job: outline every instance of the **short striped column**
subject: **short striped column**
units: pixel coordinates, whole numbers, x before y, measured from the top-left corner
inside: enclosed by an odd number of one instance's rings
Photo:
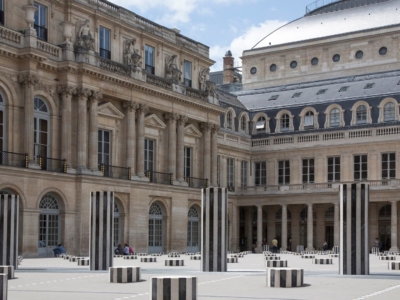
[[[141,257],[141,262],[146,262],[144,263],[151,262],[157,262],[157,257]]]
[[[124,259],[127,260],[136,260],[137,258],[137,256],[133,255],[131,256],[124,256]]]
[[[13,266],[15,271],[18,267],[18,229],[19,207],[19,196],[17,195],[5,194],[7,195],[0,195],[0,265],[9,266]]]
[[[187,276],[161,276],[151,278],[150,295],[150,300],[167,300],[171,299],[188,300],[197,300],[197,294],[198,286],[197,277]]]
[[[238,263],[238,258],[236,257],[228,257],[227,259],[227,263]]]
[[[266,267],[269,268],[284,268],[282,267],[286,268],[287,266],[287,261],[285,260],[280,260],[276,261],[266,261]]]
[[[90,264],[90,259],[86,258],[80,258],[79,260],[78,258],[77,265],[80,266],[89,266]]]
[[[110,267],[109,272],[110,278],[110,282],[113,283],[128,283],[139,282],[141,279],[141,269],[140,267],[130,266],[124,266],[120,267]]]
[[[332,250],[335,254],[339,254],[340,250],[339,251],[339,246],[333,246]]]
[[[193,255],[195,256],[191,256],[190,259],[193,260],[201,260],[201,256],[199,255]]]
[[[369,275],[369,247],[368,242],[369,230],[368,226],[369,214],[369,184],[364,183],[341,184],[339,193],[340,201],[340,254],[339,271],[340,275]]]
[[[202,189],[202,220],[201,240],[202,272],[226,272],[227,270],[228,222],[227,208],[228,198],[228,193],[226,188],[213,187],[211,188]]]
[[[265,260],[280,260],[280,257],[276,256],[265,256]]]
[[[7,274],[9,280],[10,279],[14,279],[14,267],[12,266],[0,266],[0,274]]]
[[[339,256],[339,254],[330,254],[329,257],[336,258],[340,257]]]
[[[113,228],[114,216],[114,192],[102,191],[97,191],[95,192],[91,192],[90,215],[90,245],[89,249],[90,269],[91,271],[108,270],[113,266],[113,236],[114,232]]]
[[[285,268],[271,268],[267,270],[267,286],[270,287],[282,288],[299,287],[303,286],[303,281],[304,273],[303,269]]]
[[[8,275],[6,274],[0,274],[0,300],[7,300],[8,288]]]
[[[333,264],[332,261],[332,259],[313,259],[312,263],[315,264]]]
[[[81,257],[70,256],[69,261],[70,262],[76,262],[81,259],[84,259]]]
[[[388,269],[391,270],[400,270],[400,261],[397,261],[393,262],[388,262]]]
[[[148,254],[146,253],[139,253],[136,255],[141,256],[148,256]]]
[[[169,257],[180,257],[180,255],[178,253],[174,252],[173,253],[169,253],[168,256]]]
[[[381,256],[380,255],[379,260],[396,260],[396,257],[394,256]]]
[[[182,259],[166,259],[165,262],[165,266],[184,266],[184,260]]]
[[[372,247],[371,252],[372,254],[376,254],[380,252],[378,247]]]
[[[151,255],[151,256],[155,256],[159,257],[163,255],[160,253],[154,253],[152,254]],[[180,255],[176,256],[176,257],[180,257],[178,256]]]
[[[315,255],[302,255],[301,258],[304,259],[314,259],[315,257]]]

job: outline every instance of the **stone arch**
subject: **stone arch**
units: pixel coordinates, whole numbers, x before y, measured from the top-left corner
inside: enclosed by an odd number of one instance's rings
[[[330,123],[330,115],[332,110],[334,109],[338,109],[340,114],[340,123],[339,127],[341,127],[345,126],[344,115],[345,110],[338,104],[330,104],[326,109],[324,113],[325,115],[325,123],[324,127],[327,128],[332,127]]]
[[[20,209],[22,209],[27,208],[26,197],[22,189],[21,189],[17,186],[11,183],[4,183],[0,184],[0,191],[3,190],[8,189],[14,191],[15,191],[15,193],[19,195],[20,203],[21,204],[22,202],[22,205],[20,205]]]
[[[147,213],[149,214],[149,211],[153,203],[157,203],[161,207],[163,214],[164,217],[169,217],[169,206],[167,202],[164,199],[160,198],[154,198],[149,204]]]
[[[277,133],[282,132],[281,125],[281,119],[284,114],[287,114],[289,117],[289,132],[294,131],[293,119],[294,117],[292,113],[288,110],[284,109],[280,111],[277,114],[275,118],[276,120],[276,127],[275,132]],[[283,132],[285,132],[284,130]]]
[[[47,188],[40,193],[37,199],[35,207],[37,209],[39,209],[40,202],[45,195],[47,194],[51,194],[55,195],[60,204],[61,207],[59,212],[68,211],[68,202],[66,197],[62,191],[57,188],[52,187],[48,187],[50,188]]]
[[[236,114],[235,110],[231,107],[229,107],[226,112],[225,117],[224,128],[233,130],[234,132],[235,130],[235,122]],[[227,121],[228,113],[231,113],[232,120],[232,124],[231,128],[228,128],[228,123]]]
[[[366,124],[368,124],[372,123],[371,112],[372,107],[365,101],[361,100],[356,102],[351,109],[352,115],[351,125],[356,125],[357,123],[357,108],[363,105],[366,107]]]
[[[301,112],[299,115],[300,119],[300,123],[299,130],[303,131],[304,129],[305,131],[305,117],[308,112],[312,112],[313,114],[313,129],[317,129],[319,128],[318,117],[319,113],[317,112],[315,108],[311,107],[305,107]]]
[[[34,93],[34,98],[39,98],[45,101],[46,105],[47,104],[50,111],[50,114],[48,114],[52,117],[59,117],[60,115],[59,110],[56,103],[51,95],[45,92],[40,90],[36,90]]]
[[[22,107],[23,103],[18,103],[18,101],[23,101],[23,97],[19,97],[15,87],[7,80],[0,79],[0,90],[6,98],[7,99],[6,104],[7,107],[13,106],[17,106],[18,105]]]
[[[265,131],[264,129],[263,133],[270,133],[270,128],[269,123],[270,119],[267,114],[263,112],[258,112],[260,113],[255,114],[252,120],[253,122],[253,127],[252,134],[254,134],[258,133],[257,128],[256,129],[257,125],[256,124],[260,117],[264,117],[265,119]]]
[[[382,100],[378,106],[379,112],[378,123],[380,123],[385,122],[384,117],[384,111],[385,105],[389,103],[393,103],[394,105],[395,116],[393,121],[396,121],[400,119],[399,110],[399,104],[396,99],[395,99],[391,97],[387,97]]]

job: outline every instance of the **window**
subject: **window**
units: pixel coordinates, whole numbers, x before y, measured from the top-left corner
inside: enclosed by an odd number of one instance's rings
[[[367,120],[367,110],[365,105],[359,105],[356,110],[356,124],[365,124]]]
[[[272,64],[270,67],[270,71],[273,72],[275,72],[277,68],[276,64]]]
[[[295,69],[297,66],[297,62],[296,61],[292,61],[290,64],[290,68]]]
[[[266,132],[265,131],[266,120],[265,117],[259,117],[256,123],[256,129],[258,133],[262,132]]]
[[[34,14],[34,27],[36,31],[37,35],[37,38],[42,40],[47,41],[47,7],[35,2],[34,5],[37,9],[37,10]]]
[[[154,76],[155,72],[154,55],[155,51],[154,47],[153,47],[146,45],[145,46],[145,66],[146,72],[149,74],[153,74]]]
[[[318,58],[314,57],[311,61],[311,65],[315,66],[318,65]]]
[[[266,184],[266,162],[256,162],[255,165],[255,185],[258,186],[265,186]]]
[[[50,136],[49,138],[50,132],[50,113],[46,104],[42,99],[38,98],[34,98],[34,157],[36,160],[37,156],[48,157],[49,152]],[[43,161],[45,164],[46,160]]]
[[[382,153],[382,179],[391,179],[396,178],[396,153]]]
[[[145,166],[144,164],[145,171],[153,171],[154,169],[154,140],[146,139],[145,140]]]
[[[100,39],[100,46],[99,44],[100,50],[100,56],[107,59],[111,59],[110,42],[110,30],[101,26],[100,27],[100,33],[99,31]]]
[[[220,186],[220,155],[218,155],[217,158],[217,184],[219,188]]]
[[[278,184],[282,185],[289,184],[290,184],[290,162],[289,160],[285,160],[283,161],[279,161],[278,166]]]
[[[192,149],[188,147],[184,147],[184,178],[191,177],[191,167],[192,163],[191,158],[192,160]]]
[[[227,121],[226,124],[228,129],[232,129],[232,113],[230,112],[228,112],[226,116],[227,117]]]
[[[327,167],[328,173],[327,172],[328,182],[339,182],[340,180],[340,157],[328,157],[327,163]]]
[[[311,128],[309,127],[313,128],[314,126],[314,113],[312,111],[308,111],[305,116],[304,119],[304,127],[307,128]]]
[[[278,100],[276,99],[280,96],[278,95],[272,95],[269,99],[269,101]]]
[[[334,63],[335,62],[339,62],[340,60],[340,55],[339,54],[335,54],[332,59]]]
[[[6,117],[5,110],[5,103],[2,96],[0,94],[0,151],[5,151],[6,149],[5,139],[5,135],[6,129],[5,131],[6,126],[6,122],[5,117]],[[0,160],[2,159],[0,156]]]
[[[329,122],[330,127],[336,127],[340,126],[340,112],[338,108],[335,108],[330,111],[329,120],[330,124]]]
[[[369,89],[374,87],[375,83],[370,83],[366,84],[367,85],[363,88],[365,89]]]
[[[340,88],[339,91],[340,92],[346,92],[348,90],[349,86],[344,86]]]
[[[242,116],[241,121],[241,131],[246,132],[246,124],[247,126],[246,117],[244,116]]]
[[[318,91],[317,94],[318,95],[325,94],[327,90],[328,89],[322,89]]]
[[[357,51],[355,55],[356,59],[361,59],[363,56],[363,52],[361,51]]]
[[[110,159],[110,152],[111,146],[110,148],[111,142],[111,133],[108,131],[102,130],[98,130],[98,164],[110,165],[111,164]]]
[[[0,22],[3,26],[4,24],[4,7],[3,0],[0,0]]]
[[[254,75],[257,73],[257,68],[256,67],[252,67],[250,70],[250,72],[253,76]]]
[[[387,48],[385,47],[381,47],[379,50],[379,54],[382,56],[387,54]]]
[[[300,96],[302,93],[303,92],[298,92],[294,94],[293,94],[292,98],[295,98],[300,97]]]
[[[230,191],[234,191],[235,182],[234,181],[234,159],[232,158],[227,158],[227,182],[228,190]]]
[[[188,61],[184,61],[184,84],[189,87],[192,87],[192,63]]]
[[[283,114],[280,121],[281,129],[282,132],[289,131],[290,129],[290,118],[288,114]]]
[[[355,155],[354,158],[354,180],[357,181],[366,180],[368,179],[368,175],[367,171],[368,163],[367,155]]]
[[[390,121],[394,121],[395,119],[395,106],[393,102],[389,102],[384,105],[384,122]]]
[[[248,170],[248,162],[246,161],[242,161],[241,164],[241,185],[242,187],[246,187],[248,184],[248,176],[247,178]]]
[[[302,171],[303,183],[314,183],[315,174],[314,165],[314,159],[312,158],[310,159],[303,159],[302,164]]]

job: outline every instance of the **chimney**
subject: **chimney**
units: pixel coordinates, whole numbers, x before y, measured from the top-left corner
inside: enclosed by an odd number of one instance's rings
[[[224,58],[223,59],[223,84],[227,84],[235,82],[234,81],[234,59],[230,50],[229,49],[226,53]]]

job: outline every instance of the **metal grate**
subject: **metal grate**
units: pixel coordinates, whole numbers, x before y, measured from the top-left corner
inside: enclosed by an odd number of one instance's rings
[[[26,168],[28,168],[28,154],[14,153],[15,152],[0,151],[0,165],[15,167]]]

